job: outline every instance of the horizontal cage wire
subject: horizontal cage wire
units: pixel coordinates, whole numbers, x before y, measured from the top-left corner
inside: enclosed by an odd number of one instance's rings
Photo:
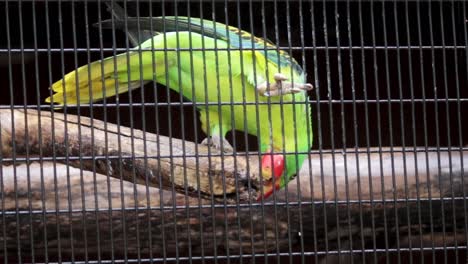
[[[269,1],[246,0],[110,1],[103,0],[21,1],[7,0],[0,3],[2,15],[0,29],[0,85],[1,213],[0,259],[5,263],[312,263],[468,263],[468,179],[465,175],[468,123],[462,120],[468,108],[468,4],[464,1]]]

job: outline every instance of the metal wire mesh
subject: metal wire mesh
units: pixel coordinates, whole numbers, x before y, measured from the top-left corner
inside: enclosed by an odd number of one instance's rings
[[[255,102],[221,100],[197,102],[157,82],[138,81],[140,88],[98,101],[57,108],[43,101],[53,93],[48,87],[81,66],[134,49],[127,19],[120,30],[105,1],[6,1],[0,3],[2,18],[0,47],[1,95],[0,99],[1,197],[1,257],[4,263],[37,262],[112,263],[116,262],[263,263],[317,263],[321,261],[352,263],[466,263],[468,256],[468,180],[464,173],[467,123],[463,121],[468,95],[468,57],[467,4],[463,1],[415,2],[385,1],[356,2],[346,1],[113,1],[110,6],[120,5],[130,17],[187,16],[211,20],[242,29],[264,39],[269,39],[299,62],[314,87],[307,102],[260,101],[257,94]],[[200,107],[244,107],[241,115],[252,114],[255,122],[283,122],[285,126],[294,126],[296,121],[288,116],[270,116],[262,121],[257,110],[263,103],[271,108],[310,103],[314,145],[298,176],[270,199],[257,201],[227,192],[229,177],[222,173],[216,179],[202,173],[203,160],[207,157],[208,167],[233,165],[232,171],[240,171],[238,161],[262,156],[256,136],[240,130],[229,132],[226,138],[234,148],[234,153],[200,150],[198,145],[206,135],[201,128],[199,113]],[[234,55],[237,49],[218,47],[189,48],[190,53],[227,50]],[[150,32],[138,24],[136,42],[141,43]],[[201,185],[208,176],[209,194],[191,187]],[[236,178],[234,185],[252,189],[251,182]],[[112,29],[92,25],[112,18]],[[219,91],[219,69],[214,66],[215,72],[207,72],[202,80],[216,75]],[[222,194],[214,194],[215,179],[223,183]],[[206,68],[209,62],[203,60],[198,64],[191,61],[190,68]],[[247,166],[247,174],[259,173],[260,166]],[[197,182],[188,184],[190,171],[195,171]],[[309,154],[296,149],[279,154]],[[257,113],[245,113],[248,106],[256,106]],[[172,73],[181,77],[180,67]],[[168,47],[153,52],[169,52]],[[179,174],[185,183],[177,184]],[[196,82],[193,75],[185,80]]]

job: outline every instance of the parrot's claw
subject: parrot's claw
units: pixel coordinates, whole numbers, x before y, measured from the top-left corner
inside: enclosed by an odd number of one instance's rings
[[[313,89],[312,84],[308,83],[298,83],[284,82],[289,79],[284,75],[280,73],[277,73],[274,75],[275,83],[271,83],[265,82],[257,86],[257,90],[260,94],[260,95],[268,97],[273,96],[279,96],[289,94],[293,94],[298,93],[302,91],[308,91]]]
[[[221,146],[224,153],[229,153],[233,152],[233,148],[227,140],[218,136],[212,136],[204,139],[201,144],[208,145],[206,146],[213,147],[218,150],[221,150]]]
[[[279,82],[284,81],[289,79],[285,76],[286,75],[280,73],[276,73],[274,76],[275,81]]]

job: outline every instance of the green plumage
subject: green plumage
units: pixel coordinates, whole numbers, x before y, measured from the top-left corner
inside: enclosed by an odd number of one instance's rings
[[[257,85],[266,81],[274,83],[274,74],[281,72],[292,82],[305,83],[304,75],[300,66],[286,52],[279,52],[272,43],[252,36],[247,32],[212,21],[182,17],[146,18],[144,29],[156,32],[164,32],[145,41],[138,47],[128,52],[83,66],[67,75],[51,87],[55,94],[45,100],[60,104],[87,103],[140,87],[142,83],[153,81],[167,86],[171,89],[182,94],[186,98],[197,103],[203,131],[212,136],[223,138],[227,132],[233,129],[242,130],[259,137],[259,143],[262,153],[272,149],[276,152],[286,152],[286,167],[280,182],[282,188],[297,172],[307,155],[303,154],[295,155],[294,152],[307,153],[311,147],[312,135],[310,109],[305,92],[268,97],[259,95],[256,89]],[[222,105],[211,104],[207,106],[203,103],[221,101]],[[131,27],[135,21],[129,20],[126,25]]]

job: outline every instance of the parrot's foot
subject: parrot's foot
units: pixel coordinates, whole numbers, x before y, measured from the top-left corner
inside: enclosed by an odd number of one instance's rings
[[[233,152],[233,148],[227,140],[218,136],[213,136],[205,138],[202,142],[202,144],[212,147],[213,147],[218,150],[221,150],[221,146],[224,153],[229,153]]]
[[[274,75],[275,83],[269,83],[265,82],[261,84],[256,87],[260,95],[268,97],[273,96],[277,96],[282,95],[300,93],[298,92],[312,90],[313,88],[312,84],[308,83],[298,83],[284,82],[289,79],[284,75],[280,73],[277,73]]]

